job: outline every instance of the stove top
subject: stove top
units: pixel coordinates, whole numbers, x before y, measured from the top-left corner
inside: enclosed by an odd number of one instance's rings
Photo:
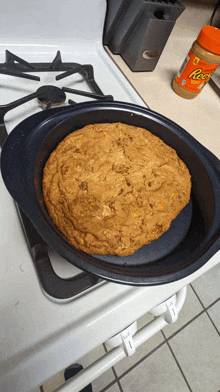
[[[219,251],[199,270],[184,279],[166,285],[139,288],[102,281],[78,294],[73,298],[57,299],[47,293],[39,283],[14,202],[7,191],[0,177],[0,242],[1,252],[0,275],[0,311],[2,315],[3,325],[1,329],[3,356],[0,360],[0,366],[4,370],[0,380],[0,389],[10,391],[29,391],[51,376],[60,371],[129,325],[144,314],[218,263]],[[92,64],[94,77],[103,96],[113,96],[115,100],[133,103],[138,105],[145,106],[142,99],[107,54],[102,45],[102,35],[107,2],[100,0],[75,0],[71,2],[64,0],[60,8],[60,2],[52,1],[38,3],[28,0],[22,0],[18,5],[12,0],[2,3],[1,16],[0,70],[7,70],[5,55],[7,51],[14,54],[8,56],[15,68],[11,72],[21,72],[36,77],[33,79],[19,78],[5,72],[0,74],[0,105],[7,132],[10,133],[16,125],[29,116],[42,110],[37,99],[38,94],[48,110],[58,110],[50,108],[51,97],[45,99],[45,90],[42,94],[42,86],[52,86],[60,89],[62,102],[64,92],[67,97],[64,105],[80,102],[93,100],[89,93],[100,95],[100,91],[92,91],[79,72],[66,75],[65,79],[59,79],[60,75],[70,71],[70,69],[55,69],[48,73],[43,69],[37,70],[33,68],[36,64],[43,63],[54,66],[70,63],[86,65]],[[49,249],[49,254],[55,272],[63,279],[73,278],[82,272]],[[37,94],[32,99],[10,110],[4,107],[31,94]],[[83,96],[77,94],[73,95],[70,89],[82,90],[88,94]]]

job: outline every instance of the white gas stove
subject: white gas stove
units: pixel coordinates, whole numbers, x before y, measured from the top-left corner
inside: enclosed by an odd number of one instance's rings
[[[103,280],[71,298],[61,299],[54,298],[42,289],[26,241],[15,205],[1,178],[0,183],[0,296],[1,330],[0,391],[30,391],[61,370],[76,362],[80,362],[80,358],[99,345],[125,329],[143,315],[179,292],[184,294],[176,303],[177,311],[181,308],[185,292],[180,290],[219,262],[219,251],[200,269],[183,279],[165,285],[149,287],[135,287],[111,283]],[[104,95],[112,95],[115,100],[146,106],[143,101],[107,54],[102,45],[102,34],[106,9],[106,0],[63,1],[62,6],[57,1],[37,2],[22,0],[18,5],[10,0],[1,5],[1,22],[0,65],[5,62],[6,50],[30,63],[52,63],[59,50],[63,63],[92,64],[96,82]],[[45,85],[72,88],[90,93],[90,89],[79,73],[71,75],[61,80],[55,80],[60,71],[46,72],[34,72],[30,70],[29,74],[40,77],[40,81],[26,79],[0,73],[0,103],[1,107],[35,92],[38,88]],[[126,355],[131,355],[125,337],[121,337],[118,349],[114,349],[108,357],[104,358],[102,364],[94,364],[94,368],[76,380],[66,384],[65,390],[78,391],[95,377]],[[35,98],[7,112],[4,117],[6,129],[9,134],[17,124],[27,117],[42,110],[36,97]],[[165,316],[158,319],[157,324],[153,325],[129,341],[137,346],[168,323],[176,320],[174,298],[162,307]],[[54,270],[63,279],[75,276],[82,272],[52,251],[50,255]],[[79,102],[92,99],[67,92],[66,106],[69,99]],[[154,313],[157,317],[161,313],[154,309]]]

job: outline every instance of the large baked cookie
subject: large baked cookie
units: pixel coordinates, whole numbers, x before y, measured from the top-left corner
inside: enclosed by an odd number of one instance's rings
[[[191,178],[187,167],[172,148],[168,146],[160,139],[144,129],[120,123],[89,125],[68,135],[57,147],[52,153],[46,163],[43,174],[43,193],[49,214],[55,224],[73,246],[87,253],[104,255],[109,254],[124,256],[133,254],[137,249],[159,238],[163,233],[169,229],[171,222],[176,217],[189,201],[191,188]]]

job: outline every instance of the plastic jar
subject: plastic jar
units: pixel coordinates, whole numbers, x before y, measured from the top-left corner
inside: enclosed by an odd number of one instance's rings
[[[193,44],[180,70],[173,80],[172,87],[176,94],[177,94],[183,98],[192,99],[197,96],[216,70],[220,63],[220,29],[206,25],[202,29],[196,40]]]

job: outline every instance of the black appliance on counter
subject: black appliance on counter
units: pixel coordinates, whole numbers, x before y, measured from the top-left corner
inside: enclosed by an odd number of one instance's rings
[[[185,8],[184,4],[179,0],[168,0],[164,1],[160,0],[107,0],[108,5],[108,9],[105,22],[103,41],[104,45],[107,45],[113,54],[119,54],[133,71],[153,71],[160,57],[177,19]]]

